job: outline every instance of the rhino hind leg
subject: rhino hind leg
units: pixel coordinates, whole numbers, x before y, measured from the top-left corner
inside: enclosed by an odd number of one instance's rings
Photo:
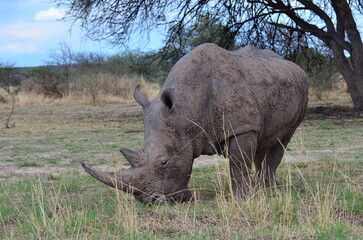
[[[268,153],[268,150],[263,150],[265,151],[257,151],[256,154],[254,162],[255,168],[256,168],[256,172],[259,173],[261,170],[265,161],[267,153]]]
[[[256,154],[255,165],[257,173],[257,176],[259,180],[259,184],[263,186],[264,187],[268,187],[272,186],[277,183],[276,182],[276,171],[283,158],[284,152],[290,139],[290,136],[282,141],[276,144],[262,154],[261,153]]]
[[[252,163],[254,159],[256,153],[257,141],[257,135],[253,131],[248,133],[242,134],[231,138],[229,142],[228,155],[229,156],[231,180],[233,193],[236,198],[242,198],[248,195],[249,191],[254,187],[254,181],[252,173]]]

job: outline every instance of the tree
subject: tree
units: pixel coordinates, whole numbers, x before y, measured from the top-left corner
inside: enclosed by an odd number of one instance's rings
[[[145,53],[137,52],[124,52],[126,53],[110,56],[105,64],[105,70],[109,73],[116,75],[125,75],[134,76],[132,75],[142,76],[149,81],[156,81],[158,69],[156,62],[159,62],[157,58],[156,60],[153,55]]]
[[[229,31],[228,27],[221,22],[216,17],[207,13],[196,16],[196,20],[193,24],[186,26],[182,26],[177,28],[173,28],[169,29],[170,35],[173,36],[178,36],[170,40],[165,42],[165,45],[159,50],[158,55],[161,56],[161,59],[173,64],[183,56],[194,48],[203,43],[214,43],[221,47],[229,50],[236,49],[238,44],[234,38],[229,39],[228,35],[233,35],[233,33]]]
[[[356,23],[356,18],[363,16],[363,3],[359,0],[264,0],[223,0],[219,1],[205,0],[191,1],[149,0],[128,0],[124,1],[112,0],[54,0],[60,4],[68,6],[68,16],[75,20],[80,20],[87,34],[94,39],[108,39],[115,44],[126,43],[130,36],[137,31],[142,33],[156,29],[167,29],[166,44],[173,42],[177,40],[181,42],[187,40],[182,38],[184,29],[197,24],[200,16],[207,15],[218,20],[226,28],[222,35],[225,48],[229,48],[237,39],[243,44],[250,44],[264,48],[270,48],[280,53],[285,52],[291,53],[300,48],[306,48],[312,45],[316,47],[323,45],[332,51],[336,65],[346,81],[355,107],[359,111],[363,111],[363,45],[359,30]]]
[[[265,23],[273,26],[277,29],[286,29],[292,32],[308,37],[312,36],[322,42],[333,52],[335,64],[347,83],[350,94],[355,107],[359,111],[363,111],[363,45],[359,30],[355,21],[354,14],[362,16],[362,10],[363,6],[361,1],[334,0],[326,1],[296,0],[293,5],[290,1],[274,0],[251,0],[251,4],[256,4],[260,9],[250,11],[250,18],[257,18]]]
[[[61,87],[62,84],[64,80],[63,76],[59,75],[58,71],[57,73],[57,68],[53,66],[44,66],[38,68],[32,69],[29,73],[30,80],[37,85],[43,94],[49,97],[60,98],[62,97],[64,93],[69,89],[67,88],[66,87],[66,91],[62,91],[63,87]]]
[[[50,52],[49,56],[50,60],[47,65],[49,66],[53,66],[53,71],[57,72],[61,82],[65,84],[67,90],[68,92],[69,88],[71,73],[72,67],[75,63],[75,55],[71,48],[70,47],[66,42],[60,42],[59,44],[59,48],[54,51]]]
[[[15,126],[15,123],[11,124],[10,123],[10,119],[14,111],[15,107],[15,99],[21,89],[20,84],[20,82],[15,82],[20,78],[15,78],[13,77],[16,70],[14,66],[14,64],[6,63],[0,63],[0,87],[4,89],[10,96],[11,100],[11,109],[6,119],[1,120],[1,122],[5,121],[5,128],[11,128]]]

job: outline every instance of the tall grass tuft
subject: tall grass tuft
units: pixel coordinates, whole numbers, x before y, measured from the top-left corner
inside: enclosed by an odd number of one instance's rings
[[[135,199],[128,195],[120,192],[118,189],[115,189],[115,204],[116,208],[115,215],[115,220],[120,228],[120,234],[122,237],[122,239],[137,239],[138,227],[138,214],[136,210],[136,204]]]

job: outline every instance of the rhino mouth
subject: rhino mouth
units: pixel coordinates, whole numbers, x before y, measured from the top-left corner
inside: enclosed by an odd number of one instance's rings
[[[154,193],[150,194],[140,193],[142,194],[134,195],[134,198],[143,203],[149,204],[150,203],[166,203],[167,201],[167,199],[165,195],[160,193]]]
[[[167,199],[172,202],[179,203],[189,201],[192,199],[192,194],[190,190],[186,189],[173,193],[166,196]]]
[[[161,193],[156,192],[147,194],[145,193],[140,193],[134,194],[134,197],[139,201],[147,204],[152,203],[163,204],[168,202],[169,203],[180,203],[188,201],[192,198],[192,195],[188,189],[187,189],[172,193],[166,195]]]

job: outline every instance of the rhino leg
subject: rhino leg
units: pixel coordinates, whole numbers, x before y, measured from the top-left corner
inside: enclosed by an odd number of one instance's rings
[[[255,158],[254,163],[256,170],[257,174],[258,172],[259,174],[262,169],[264,164],[265,164],[266,156],[268,152],[268,150],[263,150],[265,151],[257,151],[256,154]]]
[[[260,185],[264,186],[264,180],[262,180],[262,171],[265,167],[266,161],[266,157],[269,150],[265,150],[263,151],[257,151],[256,154],[254,162],[255,167],[256,171],[257,178],[259,182]]]
[[[230,139],[228,152],[229,156],[231,180],[233,192],[236,198],[241,198],[247,196],[249,191],[253,186],[254,180],[252,174],[252,163],[254,159],[256,151],[257,143],[257,136],[253,131],[248,133],[242,134],[234,137]]]
[[[266,150],[263,158],[261,154],[257,154],[256,156],[255,165],[260,185],[264,186],[265,187],[269,187],[275,184],[276,184],[276,176],[275,178],[276,171],[279,165],[280,164],[284,154],[284,151],[290,139],[290,137],[287,138],[271,147],[267,152]]]

